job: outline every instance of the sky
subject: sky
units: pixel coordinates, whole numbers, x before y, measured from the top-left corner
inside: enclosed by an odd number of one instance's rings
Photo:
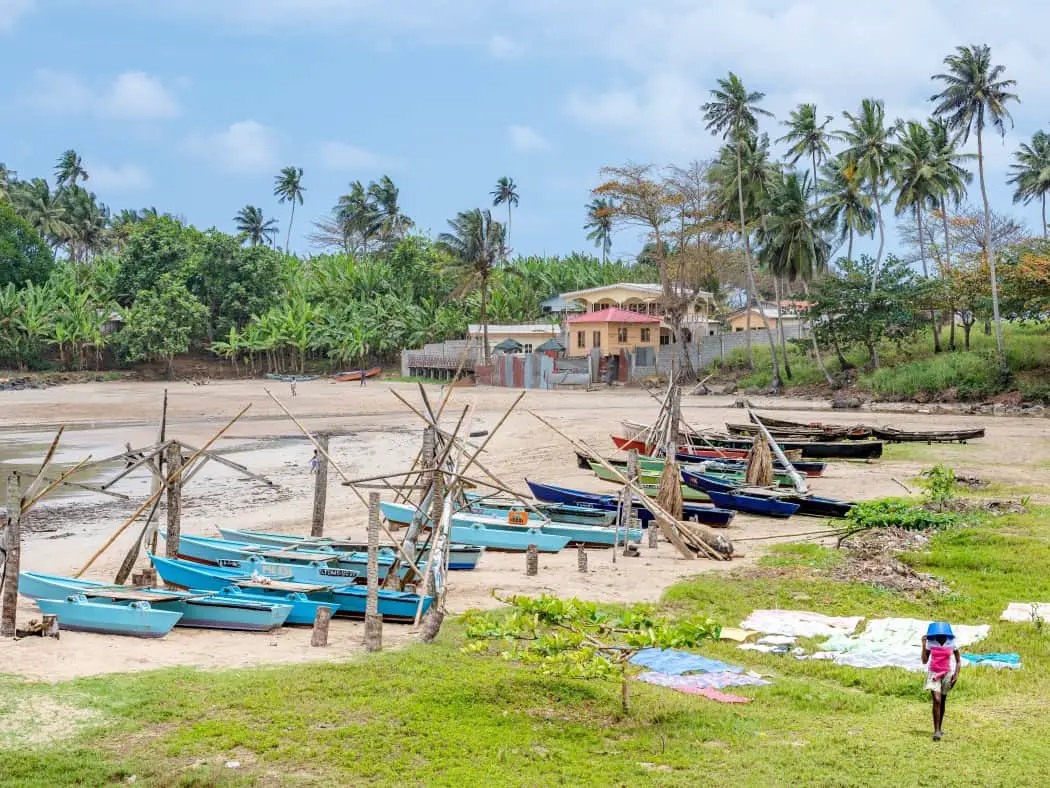
[[[0,160],[24,178],[50,174],[61,151],[74,147],[85,160],[90,187],[112,210],[155,206],[201,226],[233,231],[233,217],[246,203],[259,206],[287,229],[288,209],[272,196],[273,177],[283,165],[303,167],[306,203],[297,210],[291,248],[308,253],[310,222],[328,212],[351,181],[390,176],[400,188],[402,207],[424,233],[439,234],[456,211],[491,206],[490,192],[501,175],[518,183],[521,204],[513,213],[510,243],[515,253],[543,255],[595,250],[581,227],[601,167],[630,161],[661,166],[711,158],[721,142],[704,130],[701,107],[717,79],[734,70],[750,89],[766,93],[763,106],[777,116],[762,123],[773,139],[784,133],[779,124],[800,101],[816,102],[819,112],[837,118],[869,95],[885,99],[888,117],[926,118],[942,58],[960,44],[987,43],[1016,85],[1015,127],[986,145],[989,192],[995,209],[1011,211],[1037,228],[1037,208],[1012,207],[1007,168],[1018,143],[1050,124],[1050,49],[1043,43],[1050,24],[1050,4],[1036,0],[883,0],[876,5],[819,0],[535,0],[135,0],[0,0]],[[637,229],[624,229],[614,239],[613,256],[635,254],[642,244]]]

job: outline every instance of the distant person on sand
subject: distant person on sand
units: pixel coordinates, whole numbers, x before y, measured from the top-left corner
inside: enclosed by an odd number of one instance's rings
[[[366,370],[362,369],[360,372],[360,386],[366,386]]]
[[[315,447],[312,458],[310,462],[310,473],[312,474],[316,473],[319,465],[320,459],[320,455],[319,451]]]
[[[292,398],[296,397],[296,381],[292,380],[290,383],[291,396]]]
[[[949,624],[945,622],[934,622],[929,625],[927,633],[922,639],[922,663],[928,666],[925,688],[931,692],[934,731],[932,740],[940,741],[943,735],[942,727],[945,711],[947,694],[956,685],[961,665],[961,653],[955,642],[953,633]],[[954,668],[952,664],[954,658]]]

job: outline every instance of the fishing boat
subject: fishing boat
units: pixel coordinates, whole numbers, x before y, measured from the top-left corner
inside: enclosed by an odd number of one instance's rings
[[[297,375],[273,373],[265,373],[264,376],[267,379],[291,383],[309,382],[319,379],[320,375]]]
[[[60,599],[77,594],[85,595],[90,601],[111,604],[133,601],[148,601],[152,608],[182,614],[175,626],[183,627],[251,631],[269,631],[284,625],[292,611],[292,605],[274,600],[251,600],[210,592],[197,593],[113,585],[95,581],[57,576],[33,572],[24,572],[19,574],[19,592],[30,599]]]
[[[912,442],[945,443],[957,442],[961,443],[985,437],[985,431],[984,427],[935,430],[910,430],[889,426],[872,426],[871,430],[875,437],[890,442]]]
[[[720,478],[683,469],[682,474],[683,481],[688,485],[709,493],[713,491],[723,493],[741,493],[754,497],[766,497],[799,505],[797,514],[822,517],[845,517],[853,505],[851,502],[809,494],[803,495],[787,491],[728,484]]]
[[[140,600],[123,602],[91,601],[83,594],[73,594],[63,599],[36,599],[35,602],[44,615],[57,615],[59,629],[150,638],[162,637],[168,634],[183,614],[152,608],[148,601]]]
[[[586,492],[562,487],[534,482],[526,479],[526,483],[536,498],[546,501],[588,506],[607,511],[616,512],[619,506],[619,496]],[[734,517],[733,511],[694,503],[684,503],[683,508],[683,519],[692,520],[715,527],[726,527]],[[639,519],[643,526],[648,526],[654,515],[635,497],[632,502],[635,514]]]
[[[795,441],[776,439],[777,444],[794,464],[794,456],[799,456],[804,459],[876,459],[882,456],[883,442],[879,440],[850,441],[834,442],[803,440]],[[696,452],[699,447],[714,445],[721,448],[747,450],[752,444],[750,439],[725,435],[707,434],[702,444],[693,439],[689,452]]]
[[[272,589],[276,594],[294,591],[305,594],[309,600],[331,607],[334,615],[342,617],[359,617],[364,615],[367,589],[361,586],[336,586],[302,582],[282,577],[274,578],[256,571],[264,563],[254,558],[243,562],[229,561],[220,566],[208,566],[181,559],[169,559],[151,555],[150,559],[165,582],[179,587],[190,588],[221,589],[231,584],[254,593]],[[399,620],[414,619],[416,607],[419,603],[419,595],[379,589],[379,611],[385,619]],[[433,598],[426,596],[423,602],[423,611],[429,608]],[[411,616],[405,615],[411,606]]]
[[[331,375],[331,380],[335,382],[345,382],[360,381],[363,373],[364,378],[371,378],[381,373],[382,367],[375,367],[365,370],[361,370],[347,371]]]
[[[578,544],[594,546],[612,546],[616,544],[623,544],[627,541],[641,541],[642,532],[640,528],[629,529],[600,526],[594,526],[543,520],[536,514],[521,509],[508,511],[497,509],[489,509],[481,504],[471,508],[471,514],[479,515],[488,518],[483,521],[488,527],[503,529],[516,529],[523,526],[511,522],[510,517],[512,512],[520,518],[524,517],[530,526],[540,528],[543,532],[568,536],[571,544]]]
[[[650,497],[654,498],[658,495],[660,487],[660,475],[641,470],[635,485]],[[598,463],[592,463],[591,469],[597,478],[616,484],[623,484],[622,478],[623,474],[611,471]],[[682,492],[683,500],[692,502],[709,501],[709,497],[694,489],[682,485]]]
[[[715,462],[686,466],[691,470],[724,479],[729,482],[746,483],[746,464],[732,469]],[[655,495],[659,488],[664,463],[662,461],[643,463],[639,460],[639,479],[643,487],[655,488],[651,495]],[[625,461],[620,461],[620,466],[614,466],[615,473],[596,462],[591,462],[589,467],[598,478],[616,483],[622,483],[621,478],[626,472]],[[793,487],[793,482],[788,472],[774,472],[774,483],[779,486]],[[686,495],[686,489],[695,496],[698,491],[692,488],[687,488],[682,491],[685,500],[708,500],[704,498],[692,498]]]
[[[730,459],[747,460],[749,448],[695,447],[690,449],[692,455],[699,459]],[[650,445],[641,440],[616,436],[610,436],[616,448],[625,451],[635,450],[642,454],[651,456],[655,450],[655,446]]]
[[[291,549],[312,550],[327,548],[336,552],[367,552],[368,546],[366,542],[333,539],[321,537],[311,537],[241,529],[232,529],[219,527],[218,529],[223,539],[233,542],[253,544],[262,547],[274,547]],[[476,568],[485,549],[477,546],[453,543],[449,549],[449,570],[472,570]],[[380,543],[380,553],[392,556],[397,552],[391,543]],[[421,562],[425,561],[429,552],[428,548],[419,552]]]
[[[535,501],[530,501],[531,505],[548,519],[566,523],[575,523],[596,526],[611,526],[615,521],[616,516],[607,512],[586,507],[563,504],[557,504]],[[506,512],[512,509],[519,510],[523,507],[520,499],[484,496],[473,493],[465,493],[466,499],[472,503],[481,503],[487,508]],[[535,512],[530,511],[530,517],[536,517]]]
[[[871,429],[864,426],[838,427],[830,425],[787,427],[780,427],[770,426],[763,421],[767,430],[774,439],[797,440],[810,440],[832,442],[847,440],[864,440],[870,438],[872,434]],[[739,423],[726,423],[729,434],[754,437],[762,434],[760,426],[756,423],[743,424]]]
[[[737,493],[729,493],[709,491],[712,502],[720,507],[765,516],[783,518],[789,517],[798,511],[800,505],[793,503],[788,503],[776,498],[759,497]]]
[[[452,515],[451,537],[454,541],[479,544],[493,550],[510,551],[524,551],[532,544],[541,552],[558,552],[570,542],[601,545],[613,544],[614,536],[613,531],[605,528],[566,523],[547,523],[539,522],[523,525],[511,523],[509,516],[503,518],[470,512],[460,512]],[[382,501],[379,506],[385,517],[392,522],[403,524],[410,523],[416,512],[415,506]]]
[[[680,452],[677,456],[677,462],[700,472],[712,472],[720,474],[746,474],[747,462],[742,460],[698,459],[692,454]],[[821,476],[826,468],[826,463],[820,462],[799,460],[791,462],[796,471],[806,476],[817,477]],[[641,470],[656,474],[662,473],[664,462],[662,457],[639,455],[639,466]],[[588,455],[576,452],[577,464],[581,469],[590,470],[592,461]],[[774,460],[776,479],[790,480],[790,475],[778,461]],[[604,458],[607,463],[618,469],[626,468],[626,460],[617,458]]]

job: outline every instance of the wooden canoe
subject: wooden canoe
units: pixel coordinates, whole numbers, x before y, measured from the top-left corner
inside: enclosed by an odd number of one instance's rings
[[[839,427],[831,425],[823,425],[788,427],[771,426],[763,420],[766,428],[774,438],[826,441],[832,442],[844,440],[862,440],[871,437],[872,432],[870,428],[863,426]],[[747,436],[760,435],[760,427],[756,424],[727,423],[726,427],[731,434]]]
[[[880,439],[891,442],[917,442],[938,443],[963,442],[984,437],[985,431],[984,427],[937,430],[907,430],[889,426],[883,427],[873,426],[871,429],[873,434]]]
[[[362,376],[362,370],[354,370],[335,374],[330,377],[335,382],[345,382],[360,381]],[[371,378],[381,373],[382,367],[374,367],[363,372],[365,378]]]

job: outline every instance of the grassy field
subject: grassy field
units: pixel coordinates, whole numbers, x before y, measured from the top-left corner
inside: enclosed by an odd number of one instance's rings
[[[887,340],[880,348],[881,369],[872,371],[862,370],[868,360],[864,350],[852,350],[846,354],[847,360],[861,371],[856,383],[858,389],[884,399],[934,398],[951,390],[958,400],[982,400],[1006,390],[1018,389],[1026,400],[1050,400],[1050,333],[1044,325],[1004,325],[1004,336],[1012,377],[1005,388],[998,378],[994,336],[986,336],[979,329],[972,332],[972,350],[933,355],[931,333],[923,331],[901,346]],[[794,377],[786,382],[787,388],[817,386],[827,383],[811,354],[810,343],[789,343],[789,358]],[[756,343],[754,347],[756,370],[739,381],[742,387],[768,387],[772,380],[768,345]],[[743,370],[746,366],[746,353],[737,349],[727,360],[725,367],[731,370]],[[825,365],[834,377],[842,371],[831,349],[821,348]]]
[[[636,683],[632,717],[620,716],[617,684],[560,680],[495,659],[463,655],[458,629],[448,625],[435,646],[418,646],[348,663],[217,672],[170,670],[46,685],[0,679],[0,784],[21,786],[102,785],[134,779],[139,785],[542,785],[569,784],[689,785],[727,782],[736,785],[1045,784],[1042,770],[1050,754],[1050,640],[1045,629],[996,621],[1007,601],[1050,600],[1050,509],[1041,509],[935,535],[926,551],[906,557],[915,568],[947,579],[951,593],[916,596],[826,578],[841,556],[814,545],[785,546],[748,571],[699,577],[670,589],[663,604],[671,611],[707,613],[734,626],[754,608],[810,609],[832,614],[897,615],[944,618],[957,623],[993,623],[992,635],[978,650],[1020,652],[1023,671],[965,670],[949,705],[944,742],[930,742],[929,703],[918,675],[899,670],[863,670],[737,650],[731,643],[713,643],[704,652],[774,676],[773,686],[735,690],[755,698],[748,706],[728,706]]]

